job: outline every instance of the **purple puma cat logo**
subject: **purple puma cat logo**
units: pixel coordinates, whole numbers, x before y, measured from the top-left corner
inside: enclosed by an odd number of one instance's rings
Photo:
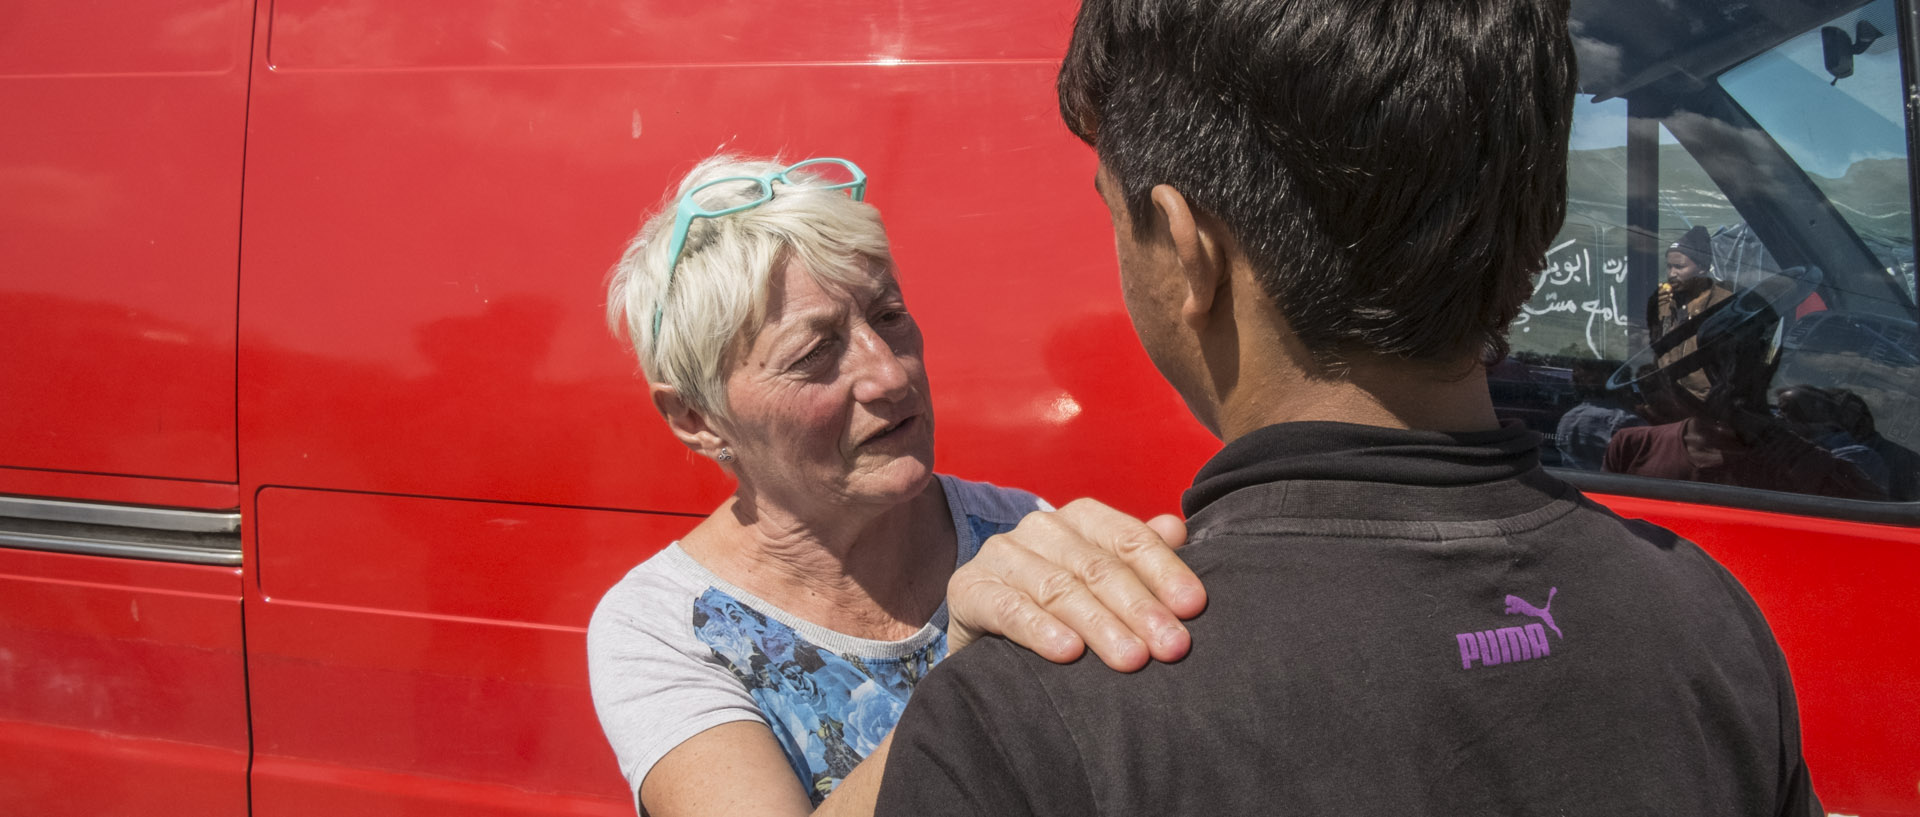
[[[1556,625],[1551,615],[1550,610],[1554,597],[1557,592],[1557,587],[1551,587],[1545,608],[1540,608],[1515,595],[1508,595],[1505,600],[1506,604],[1505,615],[1525,615],[1541,619],[1547,628],[1552,629],[1556,636],[1564,640],[1564,635]]]
[[[1537,607],[1517,595],[1506,595],[1504,615],[1522,615],[1540,619],[1538,623],[1456,634],[1456,639],[1463,669],[1472,669],[1476,660],[1482,668],[1551,656],[1551,644],[1546,634],[1547,627],[1564,642],[1564,635],[1553,619],[1550,609],[1557,592],[1557,587],[1551,587],[1544,607]]]

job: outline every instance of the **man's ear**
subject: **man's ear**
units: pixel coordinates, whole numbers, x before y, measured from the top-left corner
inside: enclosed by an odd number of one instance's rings
[[[673,434],[691,449],[705,456],[714,457],[725,444],[724,436],[710,421],[706,414],[690,405],[678,392],[675,387],[661,383],[649,383],[650,396],[656,408],[667,421]]]
[[[1171,185],[1159,184],[1150,191],[1150,197],[1166,230],[1186,285],[1187,296],[1182,305],[1181,317],[1191,328],[1200,329],[1209,321],[1220,288],[1225,285],[1229,269],[1216,222],[1205,218],[1193,210],[1183,193]]]

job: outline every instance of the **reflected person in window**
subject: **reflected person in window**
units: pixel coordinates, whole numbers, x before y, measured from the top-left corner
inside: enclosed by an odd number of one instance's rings
[[[1606,388],[1608,377],[1618,366],[1617,362],[1597,359],[1580,359],[1572,363],[1572,382],[1581,402],[1566,412],[1558,422],[1555,437],[1555,446],[1560,456],[1560,466],[1592,471],[1600,470],[1609,442],[1620,429],[1647,425],[1647,421],[1623,404],[1616,394]]]
[[[1781,389],[1776,394],[1778,416],[1791,423],[1800,434],[1857,468],[1885,492],[1890,486],[1890,476],[1887,463],[1877,451],[1865,444],[1865,436],[1859,432],[1862,426],[1871,429],[1871,416],[1864,402],[1850,392],[1823,389],[1809,385],[1797,385]]]
[[[1857,467],[1814,442],[1791,423],[1777,416],[1769,401],[1769,387],[1780,362],[1779,313],[1795,302],[1792,282],[1776,277],[1737,295],[1719,300],[1689,321],[1676,324],[1674,331],[1688,333],[1683,345],[1695,350],[1662,365],[1647,385],[1659,389],[1686,411],[1685,419],[1660,425],[1622,429],[1614,436],[1605,454],[1604,471],[1850,499],[1885,499],[1886,492]],[[1686,383],[1696,374],[1710,386],[1704,394],[1695,393]]]
[[[1656,341],[1669,334],[1690,318],[1703,314],[1708,308],[1732,296],[1732,291],[1712,277],[1713,259],[1711,238],[1704,227],[1694,226],[1670,247],[1666,255],[1667,280],[1659,286],[1649,302],[1647,320],[1652,340]],[[1704,371],[1694,371],[1681,378],[1677,384],[1702,399],[1706,398],[1710,385]],[[1659,362],[1664,366],[1684,358],[1697,348],[1696,340],[1689,337],[1661,356]]]
[[[1872,478],[1896,501],[1920,501],[1920,455],[1878,433],[1871,409],[1862,397],[1848,389],[1825,389],[1807,385],[1797,385],[1780,390],[1777,396],[1780,415],[1809,429],[1813,438],[1841,458],[1853,463]]]

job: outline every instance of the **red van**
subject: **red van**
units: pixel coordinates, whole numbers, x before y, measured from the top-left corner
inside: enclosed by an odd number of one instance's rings
[[[786,3],[484,0],[14,0],[0,14],[0,815],[631,815],[632,802],[596,724],[586,687],[582,629],[600,592],[714,506],[728,487],[660,428],[630,361],[603,328],[603,275],[644,211],[696,160],[724,147],[746,154],[851,156],[868,170],[927,342],[944,471],[1028,488],[1057,501],[1090,494],[1140,515],[1169,509],[1214,445],[1141,355],[1120,306],[1092,154],[1059,124],[1051,85],[1076,5],[1072,0],[792,0]],[[1920,815],[1920,415],[1920,313],[1915,310],[1913,174],[1918,0],[1575,0],[1583,91],[1572,141],[1570,217],[1491,387],[1504,414],[1545,433],[1550,464],[1624,514],[1648,518],[1697,540],[1738,574],[1766,611],[1792,664],[1816,788],[1836,814]],[[1813,440],[1879,484],[1879,499],[1820,496],[1811,485],[1703,484],[1608,472],[1583,416],[1614,426],[1661,420],[1636,388],[1655,357],[1647,316],[1670,244],[1696,225],[1710,231],[1716,278],[1739,292],[1783,281],[1794,297],[1770,342],[1770,393],[1812,389],[1852,408]]]

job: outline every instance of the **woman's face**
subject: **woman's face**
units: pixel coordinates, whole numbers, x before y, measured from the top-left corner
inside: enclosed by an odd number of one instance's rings
[[[798,261],[791,261],[771,277],[766,322],[749,347],[737,351],[725,384],[732,416],[722,430],[736,457],[733,468],[743,484],[800,512],[850,504],[893,505],[919,495],[933,475],[933,418],[923,362],[922,337],[889,269],[874,263],[867,278],[851,286],[817,282]]]

